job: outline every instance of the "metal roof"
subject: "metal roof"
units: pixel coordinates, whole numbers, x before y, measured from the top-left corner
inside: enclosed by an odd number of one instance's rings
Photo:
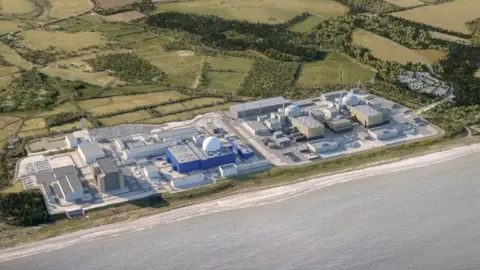
[[[107,174],[110,173],[115,173],[119,171],[119,170],[111,157],[106,157],[97,159],[99,165],[103,172]]]
[[[308,127],[311,128],[323,127],[323,124],[322,124],[311,116],[301,116],[299,117],[293,118],[294,120],[299,122],[299,123]]]
[[[43,171],[36,174],[35,175],[37,179],[37,183],[40,184],[45,184],[49,185],[53,182],[56,181],[55,177],[52,171]]]
[[[359,105],[354,107],[352,108],[354,108],[358,111],[368,116],[372,116],[381,115],[381,113],[374,108],[370,106],[366,105]]]
[[[175,158],[179,163],[184,163],[199,160],[199,157],[194,153],[192,149],[186,145],[176,145],[169,148],[168,149],[168,150]]]
[[[255,110],[263,107],[278,106],[289,103],[289,100],[284,99],[283,97],[279,96],[280,97],[276,97],[265,99],[239,104],[233,105],[230,107],[237,111],[242,111]]]
[[[245,124],[249,126],[251,128],[256,131],[268,130],[268,129],[263,123],[255,121],[245,121]]]
[[[61,167],[53,170],[53,172],[60,185],[62,190],[65,195],[72,193],[76,190],[83,189],[83,188],[79,179],[77,175],[77,170],[74,166],[70,165],[70,166]]]

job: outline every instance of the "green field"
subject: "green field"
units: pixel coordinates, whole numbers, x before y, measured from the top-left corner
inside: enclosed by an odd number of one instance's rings
[[[110,117],[102,118],[99,119],[103,124],[108,126],[121,124],[124,123],[131,123],[150,118],[152,117],[147,111],[141,110],[142,111],[131,112],[133,113],[122,114]]]
[[[153,108],[160,113],[165,114],[179,111],[186,110],[186,108],[180,101],[179,103],[176,103],[165,105],[160,106]]]
[[[0,129],[0,141],[3,141],[7,139],[13,134],[19,130],[21,126],[23,121],[22,120],[18,120],[18,121],[13,122],[4,126]]]
[[[105,97],[121,95],[126,95],[135,93],[156,92],[167,89],[169,88],[163,85],[154,84],[152,85],[126,86],[113,87],[105,89],[93,87],[88,87],[80,90],[81,94],[83,98]],[[93,106],[88,106],[91,107]]]
[[[341,83],[355,83],[359,81],[362,82],[368,81],[373,78],[374,72],[369,69],[368,68],[354,62],[349,58],[337,53],[330,52],[324,60],[316,62],[303,64],[301,73],[297,82],[299,84],[315,86],[313,85],[319,85]],[[343,71],[343,80],[340,78]]]
[[[139,32],[141,33],[136,33],[125,35],[120,36],[116,37],[116,40],[123,44],[128,44],[136,42],[140,42],[140,41],[152,38],[156,36],[154,33],[150,32]]]
[[[22,137],[34,136],[45,135],[49,134],[49,129],[45,128],[41,129],[27,131],[23,131],[19,132],[19,136]]]
[[[143,28],[134,25],[130,25],[118,23],[109,23],[104,21],[101,16],[88,14],[82,16],[69,19],[56,23],[54,27],[59,27],[70,32],[83,32],[88,31],[97,32],[101,32],[110,37],[115,37],[119,35],[123,35],[129,33],[142,32]]]
[[[282,23],[295,16],[307,11],[318,15],[327,19],[333,17],[339,16],[348,12],[348,8],[334,1],[326,0],[302,0],[288,1],[266,0],[221,1],[215,0],[196,0],[177,3],[162,3],[157,5],[158,11],[174,11],[188,13],[206,14],[213,15],[229,19],[244,20],[266,23]]]
[[[223,102],[223,99],[221,98],[200,98],[196,99],[190,100],[183,102],[182,102],[185,107],[189,109],[191,109],[206,105],[211,105],[215,104],[219,102]]]
[[[21,132],[25,131],[29,131],[33,130],[42,129],[46,127],[46,124],[44,118],[30,118],[32,119],[25,120],[20,130]]]
[[[321,22],[325,20],[325,18],[314,16],[310,16],[305,20],[290,27],[290,30],[298,32],[306,32],[312,29],[316,26]]]
[[[80,121],[75,121],[77,122],[65,124],[63,125],[50,127],[50,131],[54,132],[58,132],[69,131],[73,129],[77,129],[80,125]],[[87,127],[92,127],[91,123],[87,121]]]
[[[221,91],[231,92],[235,92],[245,76],[245,73],[220,72],[208,72],[207,74],[208,84],[205,86],[209,89],[213,89]]]
[[[65,103],[55,107],[53,110],[45,111],[42,112],[36,115],[36,116],[41,117],[43,117],[59,113],[64,112],[72,112],[79,111],[78,107],[76,106],[72,103]]]
[[[250,68],[252,65],[254,61],[253,59],[238,57],[226,56],[210,56],[208,57],[207,58],[207,63],[210,64],[210,65],[213,70],[231,70],[239,72],[247,72]]]

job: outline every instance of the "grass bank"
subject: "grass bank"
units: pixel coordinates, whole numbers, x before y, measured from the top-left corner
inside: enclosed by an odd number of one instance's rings
[[[279,168],[273,168],[267,171],[238,178],[221,180],[216,185],[201,187],[196,189],[178,193],[159,195],[110,207],[88,212],[86,218],[75,220],[62,219],[50,224],[34,227],[0,227],[0,242],[3,248],[56,236],[66,233],[122,221],[134,220],[149,215],[156,214],[193,204],[244,192],[249,192],[297,182],[341,172],[355,170],[399,160],[428,153],[455,148],[461,146],[480,142],[480,137],[468,137],[466,138],[446,139],[442,138],[420,141],[411,143],[329,160],[299,167]]]

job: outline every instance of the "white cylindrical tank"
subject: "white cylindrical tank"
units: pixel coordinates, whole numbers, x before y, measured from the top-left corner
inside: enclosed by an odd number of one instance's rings
[[[290,117],[296,117],[300,116],[302,112],[300,107],[297,105],[288,105],[285,110],[285,114]]]
[[[347,106],[354,106],[358,105],[358,101],[359,103],[357,96],[352,94],[348,94],[342,98],[342,103]]]
[[[205,139],[202,144],[202,149],[207,152],[212,152],[220,150],[221,146],[221,142],[220,141],[217,137],[212,136]]]

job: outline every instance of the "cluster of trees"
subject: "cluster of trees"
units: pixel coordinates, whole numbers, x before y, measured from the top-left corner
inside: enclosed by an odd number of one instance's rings
[[[304,21],[312,15],[308,12],[305,12],[299,15],[295,16],[292,18],[283,23],[284,26],[288,28],[289,27]]]
[[[40,224],[48,221],[49,217],[44,200],[43,195],[38,191],[25,191],[18,193],[9,193],[0,195],[0,219],[11,225],[31,226]]]
[[[86,112],[80,111],[82,112],[64,112],[55,114],[48,116],[45,118],[46,126],[48,127],[61,125],[73,122],[87,116]]]
[[[57,53],[51,51],[35,50],[27,50],[19,53],[23,58],[35,64],[40,65],[45,65],[56,60],[56,57]]]
[[[288,30],[284,25],[272,25],[261,23],[256,23],[245,21],[228,20],[215,16],[207,16],[188,13],[166,12],[157,14],[147,17],[146,24],[152,27],[181,30],[200,36],[200,42],[215,49],[232,50],[240,50],[253,49],[261,52],[275,59],[291,61],[309,61],[323,59],[324,53],[313,47],[303,46],[301,39],[301,35]]]
[[[155,10],[155,6],[151,0],[138,0],[133,3],[122,7],[112,8],[101,8],[99,7],[95,9],[95,12],[102,15],[111,15],[122,12],[131,11],[135,10],[144,13],[149,13]]]
[[[425,117],[430,121],[440,127],[445,131],[445,136],[449,137],[453,137],[460,134],[464,131],[466,126],[480,124],[480,105],[457,106],[459,105],[454,102],[445,102],[435,107],[428,111],[428,113]]]
[[[22,71],[20,77],[16,78],[7,88],[8,93],[0,100],[0,112],[7,112],[23,110],[31,110],[41,108],[48,108],[54,106],[59,93],[58,89],[52,86],[47,76],[41,73],[40,74],[36,68],[28,71]]]
[[[113,53],[115,54],[97,55],[96,58],[90,61],[93,67],[97,71],[101,71],[108,70],[113,72],[119,78],[128,82],[136,82],[155,81],[159,80],[163,74],[163,72],[148,61],[139,57],[132,53]]]
[[[472,37],[471,42],[477,46],[480,46],[480,18],[478,18],[474,20],[469,22],[466,24],[472,34]]]
[[[354,14],[357,13],[386,13],[393,12],[401,10],[401,8],[397,6],[382,0],[334,0],[350,7],[350,13]]]
[[[12,66],[12,64],[6,60],[3,56],[0,56],[0,66]]]
[[[254,63],[237,90],[239,95],[257,97],[265,97],[282,95],[286,90],[292,87],[294,81],[299,70],[300,64],[293,62],[282,62],[273,60],[257,59]]]
[[[448,51],[448,53],[446,57],[439,60],[434,66],[435,71],[442,76],[445,80],[453,83],[454,87],[454,94],[457,102],[462,105],[469,105],[480,104],[480,78],[474,76],[480,67],[480,47],[469,46],[461,44],[452,44]]]

